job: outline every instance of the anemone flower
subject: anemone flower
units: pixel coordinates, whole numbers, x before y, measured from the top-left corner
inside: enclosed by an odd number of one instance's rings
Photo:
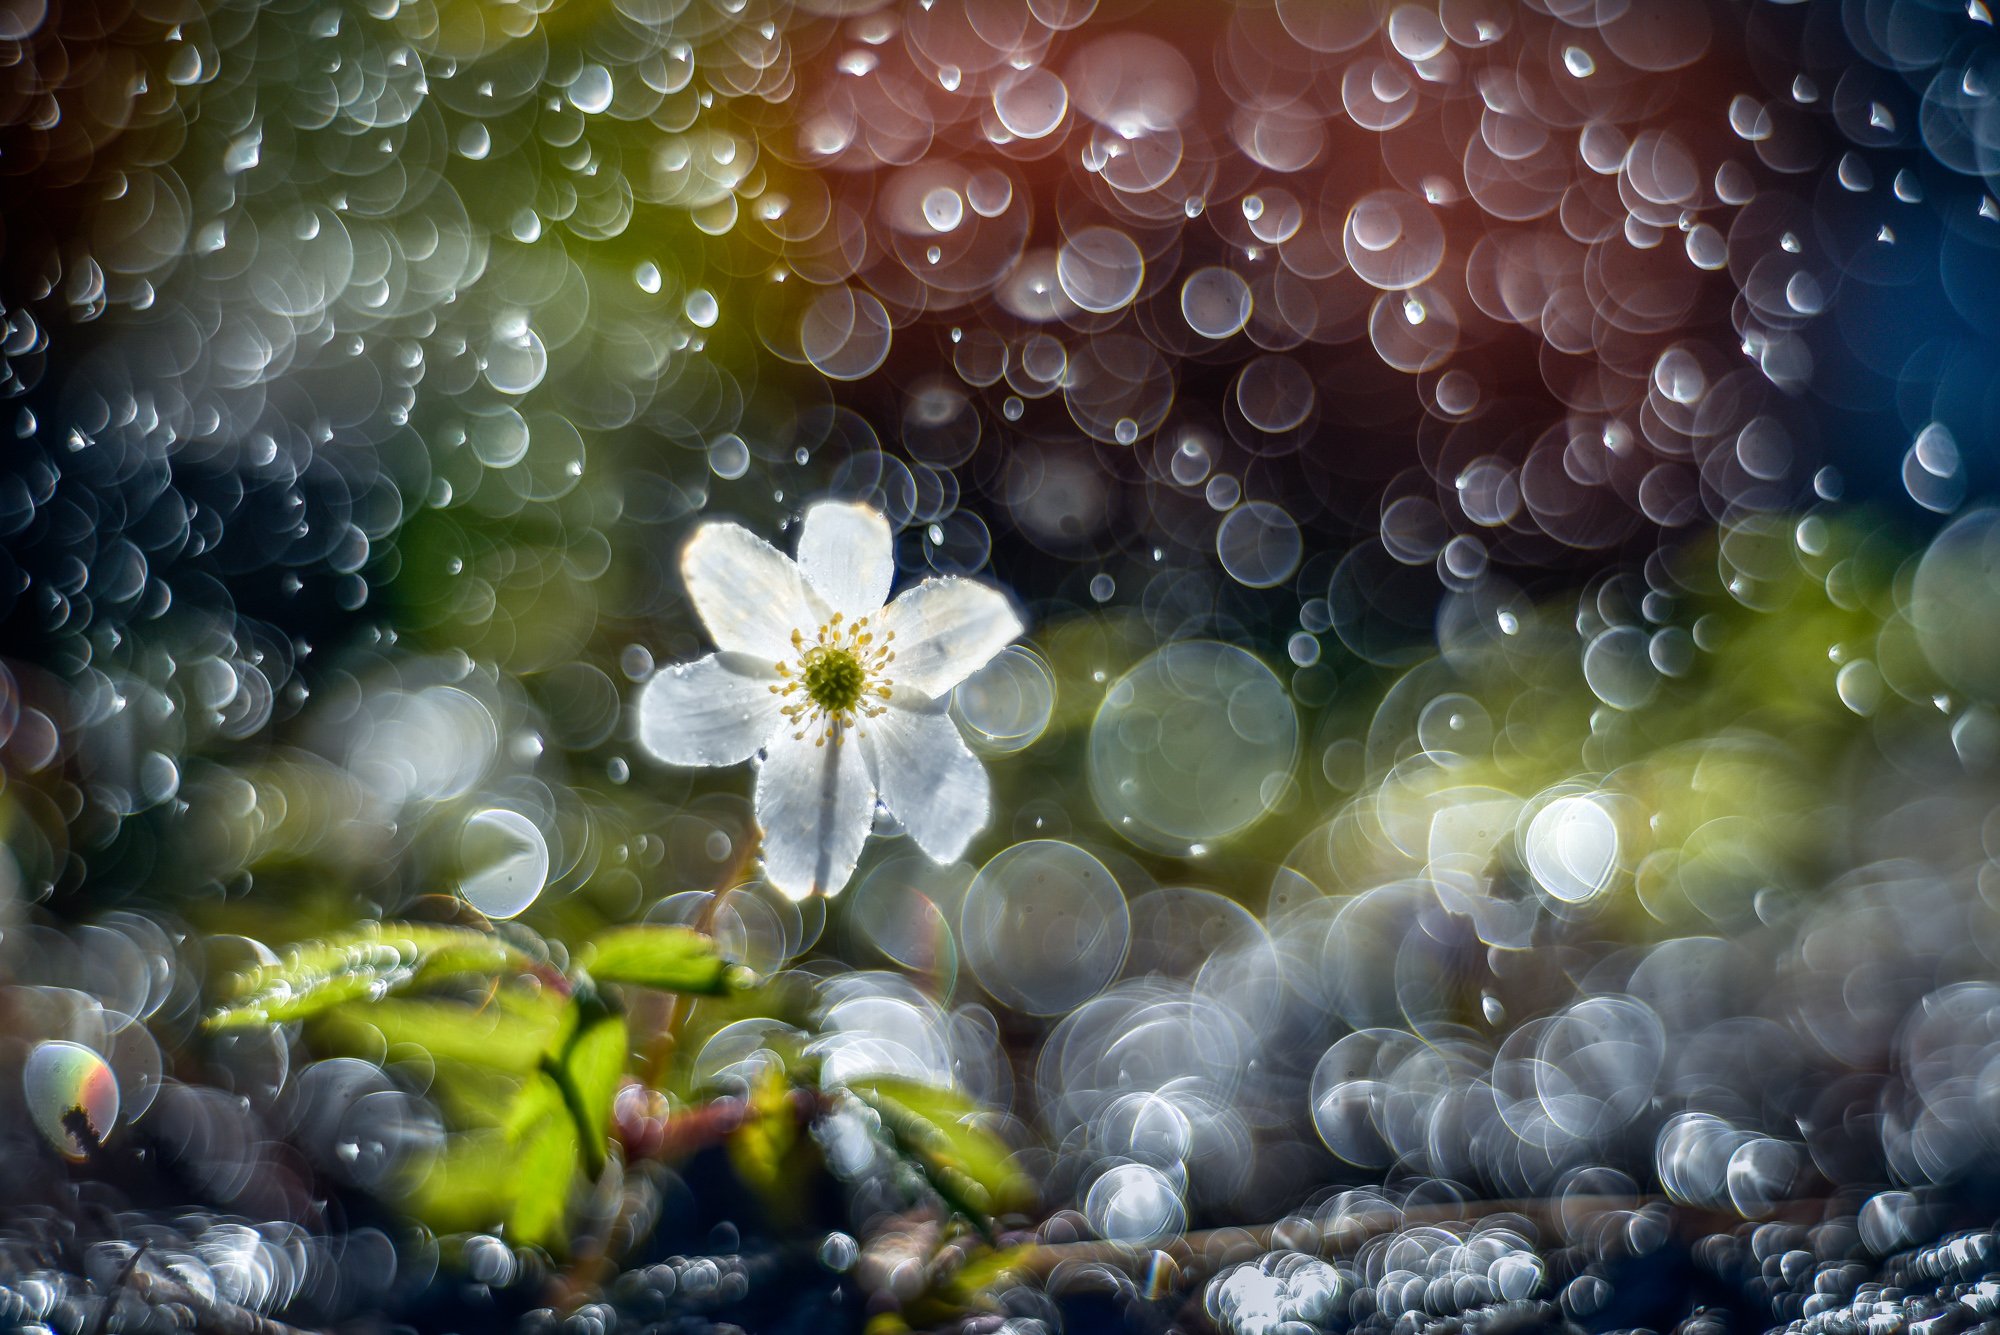
[[[950,691],[1021,634],[1024,628],[1004,593],[961,577],[928,578],[887,602],[894,570],[892,531],[881,513],[864,505],[824,500],[805,510],[794,561],[736,523],[708,522],[695,531],[680,562],[689,597],[718,650],[700,660],[663,668],[644,686],[637,704],[641,745],[665,763],[694,766],[730,765],[761,756],[753,792],[766,880],[791,897],[836,893],[853,873],[880,801],[931,859],[950,863],[988,820],[989,779],[946,712]]]

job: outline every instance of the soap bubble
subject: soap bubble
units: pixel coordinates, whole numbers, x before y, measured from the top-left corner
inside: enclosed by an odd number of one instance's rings
[[[458,843],[462,869],[459,890],[468,903],[490,918],[505,919],[517,916],[533,904],[546,884],[550,864],[547,844],[539,828],[522,813],[503,808],[487,808],[467,819]]]
[[[1247,651],[1217,642],[1187,641],[1169,645],[1150,655],[1112,685],[1091,726],[1090,787],[1104,818],[1123,835],[1144,847],[1175,852],[1243,830],[1263,816],[1286,790],[1297,753],[1298,725],[1293,705],[1274,672]]]
[[[1618,867],[1619,837],[1614,817],[1600,803],[1584,796],[1565,796],[1546,805],[1531,819],[1524,840],[1525,860],[1537,883],[1551,896],[1568,904],[1587,902],[1606,891]]]
[[[985,865],[966,892],[961,917],[963,959],[986,990],[1006,1005],[1028,1014],[1059,1015],[1090,999],[1112,980],[1125,957],[1130,935],[1130,913],[1117,880],[1100,860],[1077,846],[1057,840],[1031,840],[1005,849]]]
[[[1927,659],[1950,684],[1988,701],[2000,697],[2000,510],[1981,508],[1956,519],[1935,538],[1919,563],[1912,586],[1908,614]]]
[[[1157,1168],[1137,1163],[1123,1163],[1108,1170],[1093,1183],[1085,1199],[1084,1212],[1092,1228],[1104,1239],[1149,1246],[1175,1237],[1186,1229],[1187,1210],[1173,1182]]]
[[[68,1158],[81,1161],[114,1130],[120,1111],[120,1091],[110,1067],[97,1052],[74,1041],[54,1040],[38,1043],[23,1066],[23,1085],[28,1109],[38,1128]]]
[[[1018,645],[1004,649],[953,691],[952,706],[956,718],[970,730],[974,740],[987,750],[1008,752],[1024,749],[1040,738],[1049,723],[1055,706],[1056,682],[1050,666],[1032,650]]]

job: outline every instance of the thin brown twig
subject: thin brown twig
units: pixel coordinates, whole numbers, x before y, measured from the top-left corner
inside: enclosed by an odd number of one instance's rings
[[[643,1080],[649,1087],[658,1088],[672,1059],[681,1031],[692,1011],[692,1003],[676,992],[667,998],[663,1021],[650,1037],[643,1065]],[[761,836],[754,828],[751,836],[745,840],[736,858],[691,925],[695,931],[710,936],[723,906],[735,887],[741,884],[761,843]]]
[[[1187,1276],[1199,1276],[1272,1247],[1291,1247],[1321,1255],[1338,1255],[1372,1237],[1416,1225],[1440,1226],[1503,1215],[1520,1215],[1542,1225],[1556,1224],[1559,1216],[1571,1212],[1596,1213],[1664,1206],[1676,1228],[1699,1235],[1747,1222],[1739,1216],[1687,1205],[1659,1196],[1596,1196],[1499,1200],[1400,1209],[1385,1201],[1379,1216],[1364,1215],[1337,1229],[1322,1229],[1307,1219],[1251,1226],[1233,1226],[1189,1233],[1155,1247],[1104,1241],[1029,1244],[1014,1269],[1023,1274],[1044,1279],[1064,1262],[1103,1264],[1124,1270],[1153,1266],[1156,1254],[1165,1254]],[[1807,1198],[1779,1203],[1765,1218],[1797,1221],[1822,1217],[1826,1201]]]
[[[128,1285],[150,1243],[142,1241],[133,1250],[125,1261],[90,1327],[89,1335],[103,1335],[107,1328],[119,1295]]]
[[[552,1282],[551,1290],[559,1306],[571,1306],[599,1290],[615,1268],[615,1259],[609,1255],[609,1244],[619,1221],[615,1217],[587,1240],[585,1245]],[[692,1003],[677,992],[667,995],[662,1021],[646,1041],[641,1080],[649,1088],[658,1088],[673,1057],[681,1031],[692,1010]],[[723,904],[746,873],[760,843],[760,836],[753,831],[717,888],[712,891],[691,927],[704,935],[711,935]]]
[[[158,1307],[174,1306],[184,1309],[194,1318],[193,1330],[204,1335],[315,1335],[310,1331],[273,1319],[246,1307],[209,1297],[171,1277],[139,1269],[135,1265],[126,1278],[126,1284],[146,1305]],[[116,1301],[116,1291],[106,1301]]]

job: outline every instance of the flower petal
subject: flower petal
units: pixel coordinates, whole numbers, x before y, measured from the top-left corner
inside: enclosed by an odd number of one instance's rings
[[[638,741],[656,759],[675,765],[713,766],[739,763],[754,755],[781,723],[781,698],[768,688],[780,679],[764,660],[740,653],[718,653],[692,662],[664,667],[643,686],[637,701]]]
[[[931,578],[905,592],[884,610],[878,625],[897,636],[891,646],[896,656],[888,674],[893,683],[933,698],[941,696],[980,667],[1023,632],[1024,627],[1004,594],[989,586],[959,577]]]
[[[894,571],[893,539],[889,524],[880,511],[859,503],[824,501],[810,506],[805,512],[798,543],[798,564],[816,591],[833,608],[852,619],[874,613],[886,602]]]
[[[938,703],[923,709],[907,709],[894,704],[866,725],[882,801],[933,861],[948,863],[961,856],[971,838],[985,826],[990,812],[990,783],[984,767],[967,748],[957,728]]]
[[[872,823],[876,792],[862,748],[851,735],[841,744],[815,745],[811,735],[799,740],[790,728],[782,728],[767,741],[766,759],[759,770],[754,795],[756,818],[763,831],[763,860],[766,879],[784,894],[800,900],[816,892],[830,896],[840,890],[851,876]]]
[[[830,615],[822,600],[808,585],[797,565],[769,544],[734,523],[709,522],[697,529],[682,552],[681,568],[689,596],[718,649],[748,652],[770,665],[795,656],[790,640],[794,630],[814,631]]]

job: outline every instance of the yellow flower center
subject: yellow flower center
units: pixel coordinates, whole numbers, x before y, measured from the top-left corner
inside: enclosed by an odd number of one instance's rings
[[[886,672],[895,655],[889,644],[895,632],[875,635],[866,616],[849,623],[837,611],[810,641],[802,631],[794,631],[791,639],[797,658],[773,665],[783,681],[769,689],[789,699],[780,712],[795,726],[794,739],[803,739],[815,728],[820,729],[815,745],[824,745],[829,734],[838,746],[847,728],[883,713],[892,690]]]
[[[801,662],[801,680],[806,696],[823,711],[829,714],[841,714],[852,710],[861,697],[866,678],[864,670],[852,651],[814,646],[803,655]]]

